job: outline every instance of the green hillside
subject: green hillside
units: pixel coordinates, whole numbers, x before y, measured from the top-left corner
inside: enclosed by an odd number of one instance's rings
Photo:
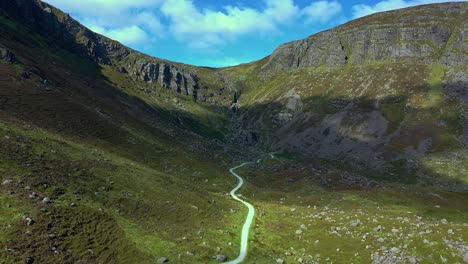
[[[270,56],[256,62],[220,69],[198,67],[147,56],[91,31],[63,12],[40,1],[7,0],[0,3],[0,246],[0,263],[156,263],[161,256],[173,263],[217,263],[213,256],[224,255],[230,260],[237,258],[242,226],[247,210],[228,195],[236,182],[228,170],[238,164],[263,159],[237,170],[247,182],[238,193],[256,208],[246,263],[467,263],[468,215],[468,105],[466,29],[466,3],[445,3],[376,14],[280,47]]]

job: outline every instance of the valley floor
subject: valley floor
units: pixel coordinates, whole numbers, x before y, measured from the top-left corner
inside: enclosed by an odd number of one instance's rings
[[[158,258],[165,257],[172,263],[216,263],[212,256],[225,255],[231,260],[238,256],[241,230],[246,214],[246,207],[230,198],[228,193],[236,183],[227,170],[231,164],[222,158],[221,151],[210,160],[163,144],[147,154],[154,158],[152,162],[138,161],[138,155],[104,146],[77,139],[68,139],[37,128],[3,120],[0,124],[0,225],[1,263],[23,263],[29,257],[37,263],[154,263]],[[391,183],[345,184],[340,183],[341,171],[325,167],[317,170],[282,157],[269,159],[240,168],[237,172],[247,181],[238,192],[242,198],[253,204],[257,211],[249,241],[249,250],[246,263],[327,263],[467,263],[468,209],[466,192],[450,192],[422,186]]]

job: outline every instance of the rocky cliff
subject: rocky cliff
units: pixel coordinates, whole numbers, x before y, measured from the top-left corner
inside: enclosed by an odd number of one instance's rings
[[[216,97],[218,103],[224,103],[228,104],[234,92],[222,89],[220,94],[218,87],[212,87],[215,92],[209,89],[208,85],[198,76],[196,67],[152,57],[133,50],[115,41],[93,32],[79,23],[67,14],[39,0],[5,0],[0,3],[0,15],[7,17],[16,21],[20,21],[31,26],[38,32],[48,37],[50,43],[86,56],[98,63],[114,67],[123,74],[127,74],[134,80],[138,80],[153,85],[153,88],[167,88],[192,97],[195,101],[200,97],[202,101],[215,102],[207,99]],[[197,92],[203,87],[203,91]]]
[[[254,63],[225,71],[233,80],[240,80],[239,120],[242,124],[243,130],[255,135],[255,144],[280,152],[299,154],[306,158],[346,161],[367,166],[379,170],[384,168],[390,173],[389,166],[395,168],[420,168],[425,161],[435,153],[441,157],[452,152],[465,153],[468,121],[468,103],[467,99],[468,83],[468,43],[465,38],[468,28],[467,3],[447,3],[443,4],[428,5],[381,13],[359,19],[333,29],[316,34],[305,39],[281,45],[270,57]]]
[[[462,66],[467,64],[468,42],[464,39],[468,32],[467,22],[468,18],[466,3],[449,3],[437,5],[428,5],[391,12],[385,12],[361,18],[338,27],[311,36],[305,39],[288,43],[281,46],[274,51],[264,69],[294,69],[315,66],[340,67],[350,64],[364,64],[370,62],[399,61],[403,60],[415,62],[430,63],[440,62],[444,65],[451,66]]]
[[[135,90],[138,98],[164,109],[163,114],[174,119],[177,125],[200,134],[230,139],[233,144],[299,154],[308,157],[367,163],[377,168],[382,168],[389,163],[411,162],[432,153],[442,153],[465,146],[468,140],[467,81],[467,3],[449,3],[423,6],[375,14],[279,47],[272,55],[262,60],[226,69],[211,69],[192,66],[147,56],[89,30],[66,14],[38,0],[7,0],[0,3],[1,16],[17,21],[22,21],[47,38],[48,44],[82,55],[96,63],[117,88],[124,90],[130,87]],[[18,60],[13,46],[5,42],[0,48],[3,61],[13,62]],[[192,103],[179,101],[184,97]],[[237,118],[230,118],[233,111]],[[173,92],[169,96],[165,91]]]

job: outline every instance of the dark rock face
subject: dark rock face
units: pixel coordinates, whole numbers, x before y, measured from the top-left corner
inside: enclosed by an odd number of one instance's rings
[[[145,55],[124,46],[117,42],[95,33],[85,27],[68,15],[43,2],[36,0],[5,0],[0,3],[0,14],[5,16],[25,23],[33,27],[39,32],[47,36],[53,43],[86,56],[99,63],[116,66],[119,72],[128,74],[135,80],[140,80],[149,83],[159,84],[161,87],[171,89],[183,94],[192,96],[197,100],[197,91],[200,87],[199,78],[192,67],[155,58]],[[1,58],[9,62],[14,61],[14,55],[4,48],[0,47]]]
[[[227,261],[227,257],[223,255],[217,255],[213,257],[216,261],[220,262],[224,262]]]
[[[1,46],[0,47],[0,59],[1,59],[9,63],[14,63],[16,62],[16,58],[14,54],[7,49]]]
[[[194,95],[199,87],[198,83],[200,78],[192,71],[185,69],[180,69],[175,66],[165,62],[149,61],[141,59],[136,60],[128,60],[123,71],[128,73],[133,79],[143,81],[149,83],[159,84],[163,88],[171,89],[186,95]]]
[[[353,21],[339,27],[313,35],[305,39],[284,44],[274,51],[264,69],[269,70],[277,70],[324,66],[330,67],[343,66],[348,63],[363,64],[368,61],[396,61],[400,60],[417,61],[427,63],[441,62],[448,66],[465,66],[468,60],[463,50],[468,50],[468,45],[464,40],[467,29],[463,22],[468,19],[466,12],[466,3],[446,3],[448,4],[422,6],[417,9],[409,9],[399,10],[399,20],[392,19],[394,12],[385,12]]]

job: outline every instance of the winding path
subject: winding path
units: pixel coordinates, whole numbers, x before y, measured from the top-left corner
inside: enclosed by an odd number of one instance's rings
[[[230,194],[232,198],[244,204],[248,209],[248,214],[242,229],[240,249],[239,256],[235,259],[231,261],[227,262],[227,264],[236,264],[240,263],[244,260],[247,255],[248,245],[248,238],[251,225],[255,215],[255,209],[253,205],[241,199],[235,194],[238,189],[243,185],[244,181],[242,177],[233,171],[248,164],[253,162],[246,162],[230,169],[230,173],[238,179],[238,184],[231,190]],[[271,158],[275,158],[273,154],[269,154]],[[262,160],[258,158],[257,163],[258,163]]]

